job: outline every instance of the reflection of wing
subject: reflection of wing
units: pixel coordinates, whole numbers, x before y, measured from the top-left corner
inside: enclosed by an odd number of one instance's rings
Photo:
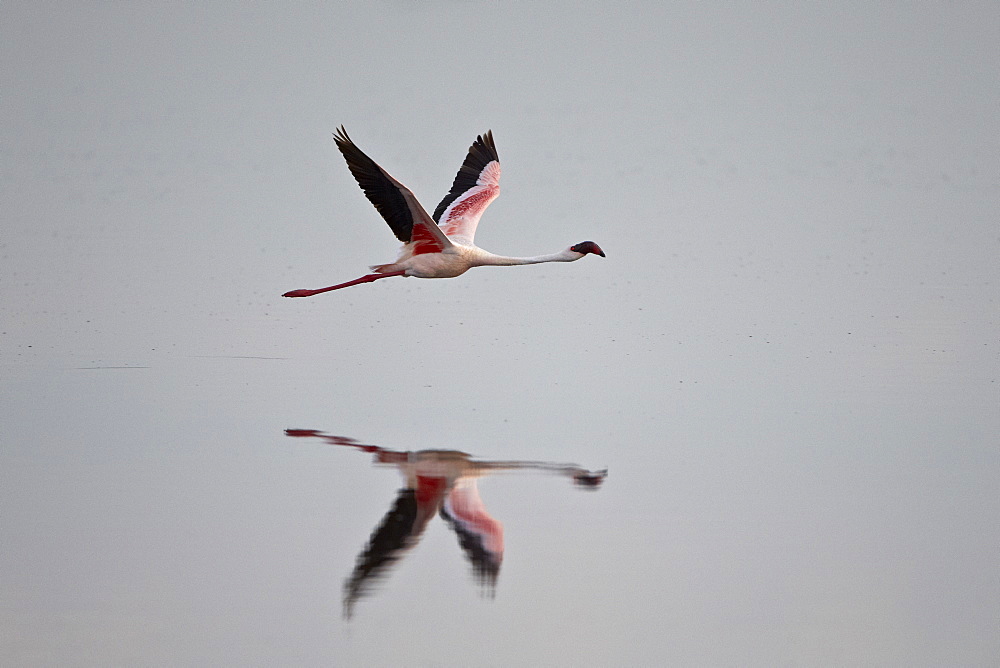
[[[401,489],[395,503],[372,535],[364,552],[358,557],[355,569],[344,584],[344,614],[347,619],[351,616],[353,605],[369,591],[373,578],[384,576],[386,570],[390,567],[402,556],[402,552],[411,547],[415,541],[414,531],[418,510],[415,491],[411,489]]]
[[[459,481],[449,494],[439,514],[452,526],[458,536],[460,545],[472,565],[474,575],[481,585],[491,587],[495,586],[503,556],[503,524],[488,514],[479,496],[474,478]]]
[[[416,488],[410,487],[401,489],[393,506],[373,533],[365,550],[358,558],[354,571],[344,584],[344,616],[350,619],[355,602],[367,595],[374,579],[384,577],[391,566],[402,557],[404,552],[415,546],[430,520],[438,512],[446,486],[445,478],[416,476]]]

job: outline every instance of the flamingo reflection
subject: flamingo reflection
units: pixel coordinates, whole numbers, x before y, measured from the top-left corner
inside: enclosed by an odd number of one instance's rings
[[[468,453],[452,450],[399,451],[360,443],[353,439],[307,429],[286,429],[287,436],[318,438],[330,444],[355,448],[375,455],[374,464],[397,467],[405,481],[392,506],[373,533],[344,586],[344,616],[350,619],[355,603],[370,593],[372,585],[387,574],[394,563],[415,546],[430,520],[438,513],[457,535],[460,546],[471,565],[474,577],[489,595],[493,595],[504,552],[503,525],[488,513],[478,493],[477,479],[497,472],[535,470],[568,477],[580,488],[596,489],[603,483],[608,470],[589,471],[574,465],[532,461],[497,461],[475,460]]]

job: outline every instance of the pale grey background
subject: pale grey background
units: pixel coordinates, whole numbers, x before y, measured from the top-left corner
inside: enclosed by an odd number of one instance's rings
[[[0,8],[0,658],[8,665],[997,665],[1000,638],[1000,398],[1000,134],[1000,10],[995,3],[651,3],[496,2],[223,4],[4,2]],[[480,597],[453,537],[439,520],[349,624],[340,617],[340,585],[400,485],[393,472],[374,468],[361,453],[283,437],[287,427],[317,429],[396,449],[457,448],[484,458],[565,461],[612,471],[603,490],[583,494],[556,477],[514,476],[484,480],[480,489],[491,513],[506,524],[507,549],[495,600]],[[568,265],[480,269],[454,280],[393,279],[304,300],[282,300],[282,291],[344,281],[395,257],[397,243],[355,185],[330,137],[341,122],[359,145],[433,207],[446,190],[475,134],[493,128],[504,170],[502,195],[485,215],[476,241],[496,253],[533,256],[593,238],[609,255]]]

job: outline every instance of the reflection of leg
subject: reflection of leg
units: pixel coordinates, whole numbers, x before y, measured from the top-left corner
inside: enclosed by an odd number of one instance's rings
[[[405,464],[409,458],[409,452],[403,452],[380,449],[376,450],[376,461],[380,463]]]
[[[356,441],[355,439],[347,437],[330,435],[317,430],[307,429],[285,429],[285,435],[292,437],[312,437],[319,438],[327,442],[328,444],[355,448],[370,453],[378,453],[387,452],[391,453],[393,451],[384,451],[378,446],[363,444]],[[387,459],[384,461],[391,461]]]
[[[365,549],[359,556],[354,571],[344,584],[344,617],[351,617],[353,605],[361,598],[367,595],[374,578],[384,577],[388,569],[402,556],[401,552],[411,546],[414,526],[418,509],[414,489],[401,489],[393,506],[384,517],[381,523],[373,533]]]

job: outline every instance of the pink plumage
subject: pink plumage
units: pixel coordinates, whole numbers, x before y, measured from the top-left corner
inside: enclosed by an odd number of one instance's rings
[[[456,177],[451,190],[442,200],[431,218],[409,189],[390,175],[356,146],[341,126],[333,136],[358,184],[404,246],[395,262],[372,266],[372,273],[347,282],[319,289],[302,289],[285,292],[284,297],[304,297],[393,276],[428,278],[454,278],[477,266],[504,266],[550,262],[571,262],[590,254],[606,256],[600,247],[592,241],[581,242],[557,253],[530,257],[507,257],[490,253],[474,245],[474,237],[480,218],[488,206],[499,194],[500,165],[491,130],[477,137]]]

